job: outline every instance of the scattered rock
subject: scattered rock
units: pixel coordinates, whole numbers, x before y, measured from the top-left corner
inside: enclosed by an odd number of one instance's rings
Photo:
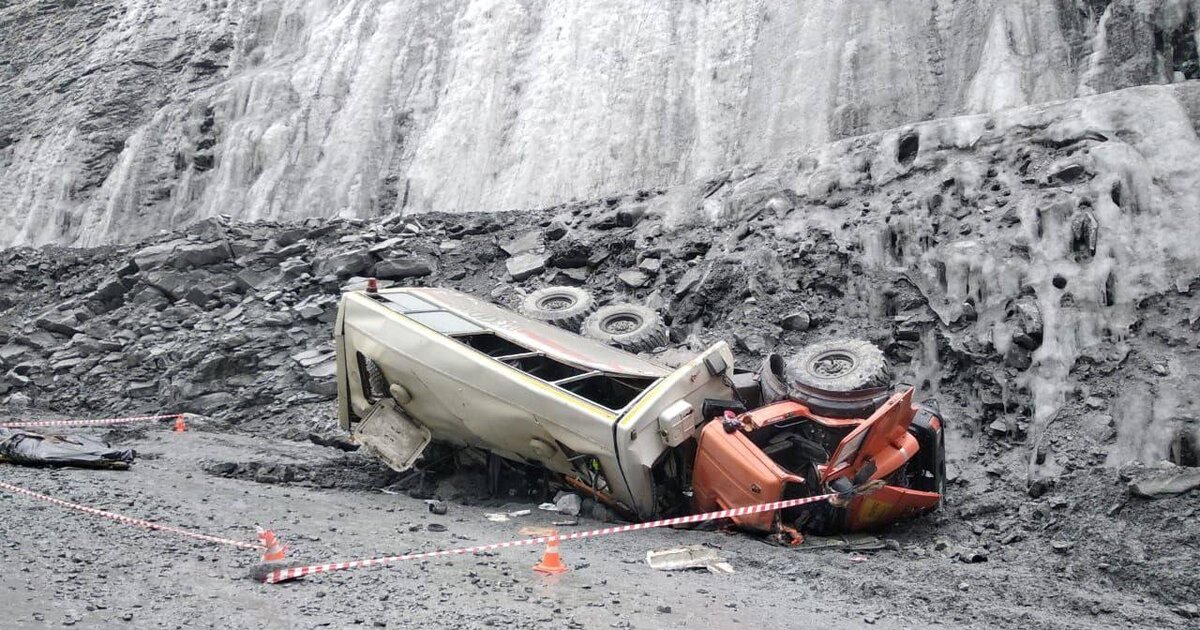
[[[34,322],[37,327],[57,334],[69,336],[77,334],[81,331],[77,328],[78,323],[71,318],[60,318],[41,317]]]
[[[232,257],[232,253],[228,245],[223,241],[213,241],[204,243],[187,243],[176,246],[167,259],[167,263],[177,268],[182,269],[193,267],[201,267],[218,263],[228,260]]]
[[[506,261],[506,267],[509,274],[514,281],[522,281],[540,273],[546,268],[546,257],[541,255],[529,254],[523,254],[511,258]]]
[[[1200,469],[1193,467],[1179,467],[1179,468],[1163,472],[1149,473],[1149,477],[1129,482],[1129,490],[1134,496],[1151,499],[1179,495],[1200,487]]]
[[[559,513],[574,517],[580,514],[582,507],[582,500],[577,494],[560,492],[555,498],[554,503]]]
[[[376,264],[374,270],[374,276],[383,279],[397,279],[426,276],[432,274],[432,268],[426,261],[413,257],[405,257],[382,261]]]
[[[618,277],[628,288],[638,288],[644,285],[649,281],[649,277],[645,272],[638,270],[628,270],[618,275]]]
[[[158,387],[156,383],[148,381],[134,381],[128,383],[124,389],[124,393],[131,398],[148,398],[154,396],[158,391]]]
[[[787,315],[781,320],[780,324],[785,330],[798,331],[807,331],[810,327],[811,323],[811,319],[809,315],[806,311],[797,311]]]
[[[315,394],[332,398],[337,395],[336,372],[336,360],[332,357],[327,355],[321,362],[310,365],[305,369],[306,381],[306,390]]]
[[[543,241],[543,231],[530,231],[501,245],[501,249],[511,257],[517,256],[538,250],[542,247]]]
[[[320,258],[314,261],[314,270],[318,276],[333,275],[340,279],[348,278],[367,270],[374,263],[368,249],[361,248],[342,252],[325,258]]]
[[[662,261],[658,258],[644,258],[638,265],[638,269],[648,274],[658,274],[662,266]]]
[[[1051,547],[1054,552],[1060,554],[1068,554],[1073,548],[1075,546],[1073,542],[1062,540],[1053,540],[1051,543]]]

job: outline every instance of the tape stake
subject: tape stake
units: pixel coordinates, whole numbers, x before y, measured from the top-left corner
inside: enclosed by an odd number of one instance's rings
[[[184,418],[184,414],[165,414],[157,415],[113,418],[68,420],[29,420],[0,423],[0,428],[13,428],[55,426],[87,426],[108,425],[161,420],[175,420]]]
[[[16,494],[33,498],[66,508],[112,520],[120,523],[153,531],[159,531],[178,535],[201,541],[226,545],[246,549],[263,550],[263,544],[235,540],[209,535],[180,528],[135,518],[66,501],[0,481],[0,489]]]
[[[466,554],[515,547],[544,544],[553,539],[561,541],[583,539],[641,530],[754,514],[825,501],[838,495],[824,494],[816,496],[786,500],[699,514],[626,525],[602,528],[566,534],[538,537],[477,546],[339,562],[281,569],[268,573],[263,582],[274,584],[316,574],[374,566],[381,566],[405,561]]]

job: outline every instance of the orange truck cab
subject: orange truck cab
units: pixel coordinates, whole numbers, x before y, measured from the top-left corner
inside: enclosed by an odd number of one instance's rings
[[[701,513],[832,492],[844,495],[838,506],[824,502],[774,513],[762,513],[732,518],[736,526],[768,532],[792,527],[810,532],[867,530],[938,507],[945,484],[944,445],[941,419],[933,409],[912,404],[912,388],[892,396],[866,419],[843,419],[818,416],[802,403],[791,401],[776,402],[739,415],[708,422],[700,432],[693,474],[693,508]]]

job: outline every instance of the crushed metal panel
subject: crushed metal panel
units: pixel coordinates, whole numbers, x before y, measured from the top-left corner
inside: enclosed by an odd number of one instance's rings
[[[817,550],[836,549],[846,551],[874,551],[886,548],[885,542],[876,536],[861,534],[849,534],[847,535],[825,536],[805,535],[803,542],[793,549],[806,551],[811,550]]]
[[[355,432],[355,438],[397,472],[403,472],[411,468],[431,440],[430,430],[416,422],[400,410],[393,399],[385,398],[376,403],[370,410]]]
[[[663,550],[656,550],[647,551],[646,562],[652,568],[658,570],[665,570],[706,569],[713,573],[733,573],[734,569],[728,562],[713,549],[699,545],[694,545]]]

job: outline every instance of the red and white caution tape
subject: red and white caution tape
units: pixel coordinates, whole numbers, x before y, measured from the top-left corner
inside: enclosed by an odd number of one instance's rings
[[[590,530],[552,536],[547,536],[476,546],[376,558],[281,569],[267,575],[263,582],[273,584],[299,578],[307,575],[389,564],[407,560],[415,560],[454,555],[459,555],[515,547],[544,544],[551,540],[571,540],[589,538],[633,531],[747,515],[771,511],[824,501],[837,496],[835,493],[774,502],[719,511],[634,524]]]
[[[227,545],[241,548],[259,550],[264,548],[263,544],[235,540],[213,536],[153,522],[134,518],[111,512],[77,504],[58,499],[0,481],[0,489],[14,493],[38,499],[56,505],[113,520],[120,523],[150,530],[172,533],[197,540]]]
[[[80,426],[107,425],[170,419],[174,420],[183,417],[183,414],[158,415],[112,418],[72,420],[37,420],[19,421],[0,423],[0,428],[16,428],[50,426]]]

